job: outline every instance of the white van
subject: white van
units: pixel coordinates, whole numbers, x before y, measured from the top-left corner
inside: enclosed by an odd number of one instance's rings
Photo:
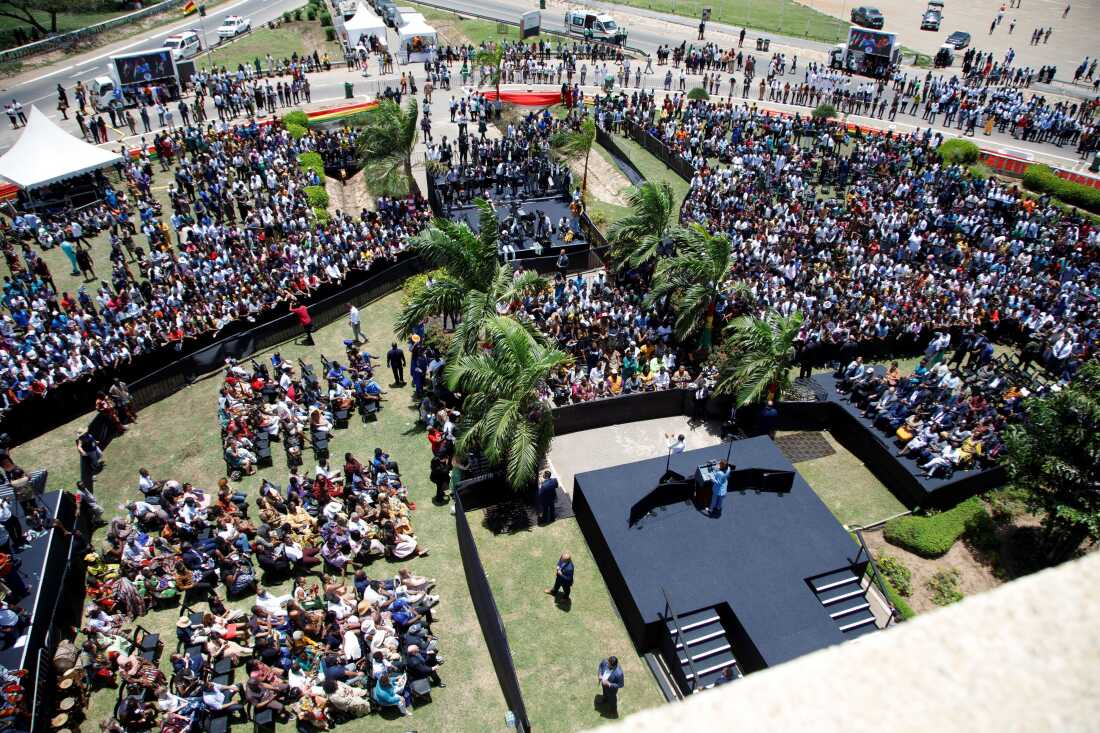
[[[178,60],[190,58],[199,53],[203,49],[199,35],[194,31],[184,31],[170,36],[164,41],[164,47],[171,49],[173,60]]]
[[[605,14],[598,14],[586,11],[566,11],[564,23],[569,32],[581,35],[588,39],[603,41],[619,44],[625,43],[627,35],[625,28],[618,26],[617,22],[610,16]]]

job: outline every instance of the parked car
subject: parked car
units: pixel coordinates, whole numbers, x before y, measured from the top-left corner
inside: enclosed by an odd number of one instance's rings
[[[874,29],[882,29],[884,25],[884,17],[880,11],[876,8],[867,6],[861,6],[851,10],[851,22],[857,25]]]
[[[921,30],[926,30],[939,31],[942,21],[944,4],[938,0],[932,0],[928,5],[921,21]]]
[[[173,60],[177,60],[190,58],[198,53],[203,49],[199,35],[194,31],[184,31],[177,34],[172,35],[165,39],[164,47],[171,49]]]
[[[969,33],[962,31],[955,31],[946,38],[946,43],[953,46],[957,50],[965,49],[970,44],[971,36]]]
[[[250,30],[250,20],[240,16],[227,16],[217,30],[217,34],[221,39],[231,38],[244,33]]]

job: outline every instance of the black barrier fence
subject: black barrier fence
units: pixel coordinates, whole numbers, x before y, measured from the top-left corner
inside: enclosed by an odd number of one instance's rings
[[[267,315],[258,325],[237,320],[216,334],[208,334],[186,342],[181,348],[166,346],[135,358],[132,362],[113,371],[109,370],[81,380],[60,385],[41,397],[28,399],[14,406],[4,417],[3,428],[17,442],[23,442],[55,428],[88,412],[93,406],[96,393],[107,389],[115,376],[129,384],[135,407],[140,409],[167,397],[185,387],[198,377],[221,367],[226,358],[244,359],[259,351],[284,342],[302,333],[296,316],[285,311],[279,315]],[[343,283],[322,286],[307,302],[315,329],[328,325],[344,315],[348,303],[359,305],[375,300],[400,287],[406,278],[420,271],[419,259],[408,250],[380,266],[351,274]]]
[[[531,730],[504,626],[497,607],[473,536],[466,517],[459,490],[452,491],[455,508],[456,528],[459,550],[472,602],[507,706],[514,718],[516,731],[524,733]]]
[[[635,141],[685,180],[690,181],[695,174],[691,164],[657,137],[647,132],[644,128],[629,120],[623,120],[622,129],[626,135]]]

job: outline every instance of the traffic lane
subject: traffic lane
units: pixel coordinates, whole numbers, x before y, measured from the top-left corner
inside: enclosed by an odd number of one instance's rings
[[[56,100],[56,85],[60,83],[69,89],[79,81],[87,81],[98,75],[105,74],[110,57],[129,51],[139,50],[143,47],[156,48],[161,45],[158,41],[174,33],[195,28],[205,27],[207,38],[213,43],[216,39],[216,29],[228,15],[240,15],[250,18],[254,28],[280,17],[284,11],[301,5],[301,0],[277,0],[270,2],[263,0],[239,0],[209,11],[206,18],[201,19],[194,13],[177,23],[148,32],[137,39],[114,44],[79,62],[45,73],[14,87],[6,92],[26,104],[35,104],[47,100]]]

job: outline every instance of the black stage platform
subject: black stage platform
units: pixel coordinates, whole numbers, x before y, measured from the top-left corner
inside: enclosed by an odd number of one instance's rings
[[[648,460],[580,474],[575,477],[573,503],[578,520],[637,650],[644,652],[663,645],[667,591],[674,612],[688,620],[700,617],[699,610],[714,607],[731,642],[738,667],[745,672],[777,664],[875,629],[865,616],[858,624],[858,633],[845,632],[815,589],[827,584],[812,579],[844,577],[861,597],[859,584],[866,558],[859,558],[859,547],[797,472],[791,490],[785,494],[731,489],[719,518],[713,518],[697,510],[689,500],[658,507],[631,527],[631,508],[641,501],[648,502],[667,464],[665,455]],[[738,469],[753,468],[795,471],[791,463],[768,437],[759,437],[733,442],[730,460]],[[728,444],[673,455],[671,469],[690,477],[699,464],[727,457]],[[696,664],[700,669],[709,662],[705,657]]]
[[[548,215],[555,231],[540,245],[532,235],[532,229],[512,238],[510,242],[515,251],[506,251],[504,247],[506,240],[502,233],[500,255],[507,260],[543,256],[557,256],[563,248],[567,253],[586,250],[589,245],[583,237],[580,221],[569,210],[569,199],[560,197],[546,197],[514,201],[520,215]],[[480,230],[480,211],[475,205],[450,208],[447,215],[450,220],[466,223],[475,234]],[[494,200],[493,204],[502,227],[506,225],[513,213],[512,201]],[[574,233],[572,242],[564,242],[564,233],[558,230],[559,222],[563,217]]]
[[[834,409],[833,431],[845,446],[871,467],[885,484],[895,490],[900,489],[904,492],[903,502],[924,506],[947,503],[976,494],[1003,484],[1005,480],[1004,470],[1000,466],[955,471],[949,478],[926,478],[915,460],[896,455],[895,436],[885,434],[868,419],[836,388],[837,380],[832,374],[820,374],[812,377],[825,393],[826,399]],[[881,367],[876,367],[880,373],[885,373]]]

